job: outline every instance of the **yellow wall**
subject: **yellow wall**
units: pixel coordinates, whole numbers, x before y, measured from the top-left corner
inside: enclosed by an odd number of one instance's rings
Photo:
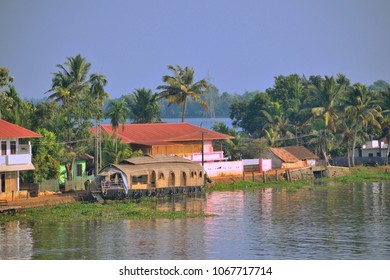
[[[3,179],[5,180],[5,192],[8,192],[17,191],[17,172],[15,171],[11,172],[7,172],[1,173],[0,181]],[[3,183],[4,185],[4,182],[0,182],[2,186]],[[0,192],[1,190],[1,186],[0,187]]]

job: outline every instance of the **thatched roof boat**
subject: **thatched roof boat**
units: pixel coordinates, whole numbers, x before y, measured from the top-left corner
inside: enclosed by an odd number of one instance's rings
[[[204,171],[201,165],[181,157],[164,155],[152,155],[126,159],[118,164],[111,164],[105,167],[99,172],[97,180],[94,181],[101,189],[102,194],[107,197],[118,196],[132,196],[135,194],[145,194],[149,195],[163,193],[170,193],[190,191],[194,188],[199,188],[204,186]]]

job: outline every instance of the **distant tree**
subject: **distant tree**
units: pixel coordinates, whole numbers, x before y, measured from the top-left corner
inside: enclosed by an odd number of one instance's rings
[[[347,85],[344,83],[339,84],[333,76],[329,77],[325,75],[325,79],[316,84],[310,84],[309,89],[314,94],[309,97],[309,103],[313,104],[312,111],[313,117],[320,117],[324,119],[325,123],[325,128],[331,130],[332,132],[336,132],[336,126],[335,124],[338,116],[338,112],[341,98],[346,94],[347,90]],[[344,80],[343,76],[339,74],[339,79]]]
[[[135,123],[148,123],[161,122],[160,115],[160,109],[157,101],[158,97],[158,93],[153,93],[150,89],[140,88],[142,89],[137,89],[131,94],[129,94],[130,104],[130,119]]]
[[[106,99],[109,98],[109,94],[104,89],[108,82],[106,77],[103,75],[94,73],[90,75],[90,96],[94,101],[94,105],[96,105],[96,112],[95,112],[97,120],[101,120],[104,116],[103,111],[103,105]]]
[[[119,152],[118,151],[118,130],[119,124],[122,124],[122,131],[127,118],[127,116],[130,111],[127,107],[127,104],[124,98],[123,99],[112,101],[108,104],[107,110],[105,114],[106,117],[110,119],[110,121],[115,133],[115,153]]]
[[[350,116],[355,118],[354,139],[353,144],[352,151],[354,151],[356,146],[357,135],[360,128],[369,124],[371,124],[379,129],[381,128],[380,122],[378,120],[382,117],[381,113],[381,109],[375,96],[375,92],[369,92],[367,87],[359,83],[354,84],[353,89],[350,93],[349,98],[347,101],[347,105],[345,108],[345,112]],[[352,166],[355,166],[354,156],[352,156]]]
[[[163,98],[167,99],[169,104],[175,103],[183,106],[182,115],[182,122],[184,122],[186,113],[187,105],[187,98],[190,98],[202,105],[208,111],[208,106],[205,101],[200,98],[200,94],[202,96],[209,87],[209,85],[206,80],[194,81],[194,69],[188,66],[184,68],[178,65],[174,66],[168,64],[168,69],[174,74],[171,76],[167,75],[163,76],[163,82],[167,84],[158,86],[157,89],[162,90],[159,95],[159,98]]]
[[[388,165],[388,160],[390,152],[390,84],[387,89],[381,92],[380,98],[380,102],[382,109],[382,114],[383,118],[381,121],[382,130],[382,134],[381,136],[386,138],[387,146],[387,148],[385,160],[385,165]]]
[[[387,82],[382,80],[378,80],[368,87],[369,92],[370,91],[382,92],[386,92],[390,87],[390,83]]]
[[[230,117],[233,121],[233,125],[241,127],[251,136],[261,137],[264,133],[263,128],[267,122],[267,118],[264,114],[264,112],[270,109],[272,103],[267,93],[256,93],[252,99],[248,100],[247,99],[234,101],[230,108]]]

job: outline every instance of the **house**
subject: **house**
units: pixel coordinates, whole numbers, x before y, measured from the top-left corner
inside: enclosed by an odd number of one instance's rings
[[[135,124],[127,124],[118,127],[118,138],[120,138],[122,143],[128,143],[133,150],[140,150],[146,155],[156,155],[160,154],[180,156],[198,163],[204,163],[204,169],[210,177],[242,174],[243,168],[242,161],[228,162],[222,150],[214,150],[212,141],[234,139],[232,136],[187,123],[182,122],[180,123],[157,123]],[[111,124],[105,124],[101,126],[101,132],[114,136],[115,132]],[[91,133],[95,134],[96,128],[91,128]]]
[[[388,145],[384,139],[380,140],[376,140],[366,141],[362,146],[360,150],[360,154],[359,156],[363,158],[371,158],[376,157],[385,158],[387,154],[387,151]]]
[[[270,148],[270,152],[269,156],[271,157],[272,161],[272,169],[281,169],[298,168],[316,165],[316,161],[320,158],[306,148],[302,146],[287,146],[289,147]]]
[[[12,199],[12,195],[15,195],[20,189],[19,175],[20,171],[31,170],[35,169],[32,163],[32,147],[30,142],[23,144],[19,143],[19,139],[25,139],[42,137],[42,136],[32,131],[19,126],[0,119],[0,140],[1,144],[0,167],[0,199],[5,199],[7,200]]]
[[[150,155],[163,154],[180,156],[191,160],[195,162],[202,162],[202,141],[203,143],[203,159],[205,162],[227,160],[224,156],[222,151],[214,151],[212,143],[215,140],[222,140],[233,139],[234,137],[197,126],[183,122],[181,123],[157,123],[135,124],[127,124],[118,127],[118,138],[120,138],[122,143],[126,143],[130,145],[133,150],[140,150],[146,155]],[[101,131],[111,135],[115,135],[112,125],[108,124],[101,125]],[[91,128],[93,134],[96,128]]]

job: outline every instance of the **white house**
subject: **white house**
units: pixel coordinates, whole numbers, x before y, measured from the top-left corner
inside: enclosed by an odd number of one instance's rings
[[[18,139],[29,138],[33,138],[42,137],[42,136],[32,131],[19,126],[0,119],[0,143],[1,147],[0,162],[0,199],[7,199],[12,192],[19,192],[19,172],[26,170],[35,170],[31,160],[32,154],[31,143],[27,141],[27,144],[20,144]]]
[[[378,157],[382,158],[386,158],[388,145],[385,141],[386,140],[371,140],[365,142],[360,149],[355,149],[355,157],[368,158]]]

